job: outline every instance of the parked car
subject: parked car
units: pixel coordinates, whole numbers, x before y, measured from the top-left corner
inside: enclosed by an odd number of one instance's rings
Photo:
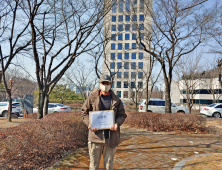
[[[16,102],[12,103],[12,114],[13,114],[17,117],[21,116],[20,115],[20,112],[22,112],[22,107],[20,103]],[[8,112],[8,108],[9,102],[0,102],[0,116],[5,117],[7,117]]]
[[[210,105],[209,105],[205,107],[202,107],[200,110],[200,114],[206,115],[207,116],[212,116],[216,118],[220,118],[222,114],[222,103],[215,103]]]
[[[48,103],[48,115],[49,113],[58,112],[69,111],[72,109],[70,107],[59,103]],[[38,113],[38,107],[34,108],[33,109],[33,113]]]
[[[151,98],[149,101],[148,105],[148,109],[147,112],[166,113],[165,112],[165,100],[161,99],[155,99]],[[187,113],[189,112],[187,108],[185,107],[175,105],[177,104],[171,103],[171,109],[172,113],[176,113],[179,112],[183,113]],[[146,99],[143,99],[139,105],[139,110],[137,111],[142,112],[146,112],[145,107],[146,109]]]

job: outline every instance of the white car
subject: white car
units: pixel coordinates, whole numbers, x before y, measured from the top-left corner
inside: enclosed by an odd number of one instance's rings
[[[220,118],[222,113],[222,103],[215,103],[210,105],[209,105],[205,107],[202,107],[200,110],[200,114],[202,114],[208,116],[212,116],[216,118]]]
[[[71,111],[71,108],[68,106],[58,103],[48,103],[48,114],[51,113],[56,112]],[[33,113],[38,113],[38,107],[34,108],[33,109]]]
[[[157,99],[151,98],[149,101],[148,105],[148,109],[147,112],[164,113],[165,113],[165,100],[161,99]],[[184,113],[189,113],[188,109],[185,107],[175,105],[177,104],[171,103],[171,109],[172,113],[175,113],[179,112]],[[139,110],[137,111],[142,112],[146,112],[145,107],[146,109],[146,99],[143,99],[139,105]]]
[[[8,108],[9,102],[0,102],[0,116],[5,117],[7,117],[8,112]],[[12,105],[12,114],[15,114],[18,118],[20,114],[21,111],[22,113],[22,108],[21,104],[17,102],[13,102]]]

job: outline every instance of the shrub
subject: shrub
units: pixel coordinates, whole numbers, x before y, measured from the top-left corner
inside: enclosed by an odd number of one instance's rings
[[[23,124],[10,128],[0,131],[0,169],[42,169],[45,167],[51,166],[51,164],[60,158],[64,156],[67,151],[74,150],[78,148],[85,147],[87,144],[88,131],[87,126],[83,123],[79,112],[69,111],[71,112],[65,112],[53,113],[48,115],[40,120],[32,120]]]
[[[149,131],[153,131],[157,132],[161,131],[168,132],[173,131],[177,133],[185,132],[190,133],[207,133],[206,123],[206,119],[201,116],[193,114],[173,113],[175,114],[169,113],[165,114],[155,113],[150,113],[132,112],[128,112],[128,116],[125,123],[126,124],[132,127],[147,129]]]
[[[39,113],[29,113],[28,115],[27,113],[27,118],[32,119],[37,119],[38,117],[37,118],[38,114]]]

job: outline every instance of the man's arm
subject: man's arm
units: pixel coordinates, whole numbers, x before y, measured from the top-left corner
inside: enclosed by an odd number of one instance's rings
[[[89,124],[89,111],[92,111],[92,105],[91,107],[89,96],[84,103],[81,109],[82,114],[81,112],[81,114],[83,121],[87,126],[88,128]]]
[[[115,119],[115,123],[119,126],[121,126],[124,122],[127,116],[125,112],[125,110],[123,106],[122,101],[121,101],[119,105],[117,107],[117,114]]]

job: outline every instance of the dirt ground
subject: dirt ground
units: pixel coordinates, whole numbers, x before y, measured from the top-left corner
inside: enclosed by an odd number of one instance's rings
[[[23,117],[17,118],[12,118],[12,122],[8,122],[6,118],[0,117],[0,129],[5,128],[16,126],[22,123],[32,120],[33,119],[24,119]]]

